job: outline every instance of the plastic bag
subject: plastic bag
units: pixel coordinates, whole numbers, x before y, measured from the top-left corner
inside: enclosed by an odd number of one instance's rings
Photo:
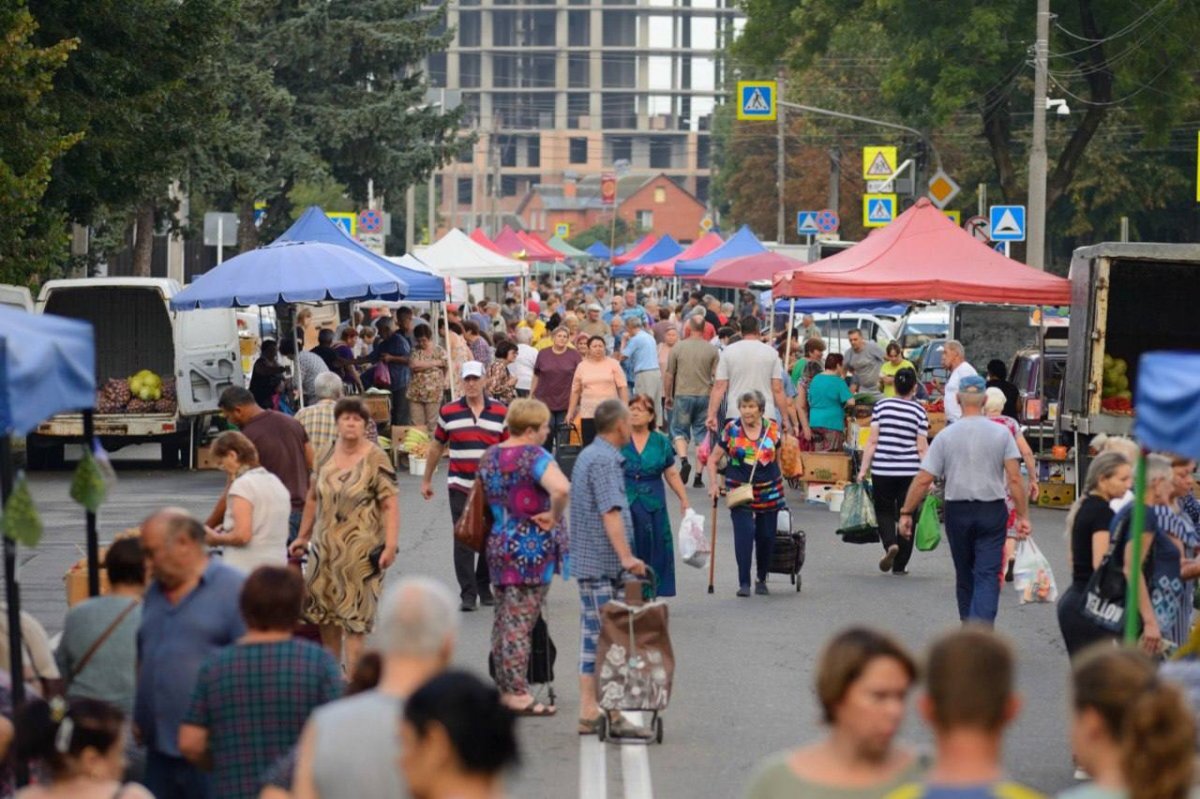
[[[938,497],[931,493],[925,496],[916,527],[914,545],[917,550],[925,552],[935,550],[941,541],[941,529],[939,521],[939,511],[941,503]]]
[[[710,433],[706,433],[702,442],[697,447],[697,458],[699,463],[702,467],[706,466],[713,447],[713,435]]]
[[[875,543],[879,542],[878,525],[872,499],[866,487],[859,482],[845,486],[843,503],[841,509],[838,533],[847,543]]]
[[[800,443],[796,437],[786,433],[782,438],[779,454],[779,461],[782,474],[785,479],[793,480],[803,475],[804,471],[801,455]]]
[[[1031,538],[1026,538],[1018,541],[1015,552],[1014,575],[1014,586],[1020,598],[1020,603],[1051,603],[1057,600],[1058,592],[1049,562]]]
[[[697,568],[706,567],[711,550],[710,543],[704,532],[705,517],[689,508],[685,513],[681,521],[678,536],[681,556],[684,563]]]

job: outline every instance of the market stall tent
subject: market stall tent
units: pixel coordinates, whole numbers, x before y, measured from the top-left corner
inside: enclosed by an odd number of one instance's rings
[[[526,244],[511,227],[506,225],[493,239],[494,248],[503,255],[511,258],[525,260],[535,260],[531,255]]]
[[[704,235],[675,256],[661,261],[648,263],[644,262],[635,267],[637,275],[642,276],[672,277],[676,276],[676,266],[679,261],[702,257],[722,246],[724,242],[719,233],[709,232]]]
[[[429,276],[441,283],[443,287],[441,300],[452,302],[467,302],[469,294],[467,282],[459,278],[445,278],[434,273],[432,269],[409,252],[401,256],[390,256],[386,259],[398,266],[414,272],[419,272]]]
[[[758,240],[747,226],[743,226],[722,245],[709,253],[698,258],[680,259],[675,263],[675,275],[682,278],[697,278],[706,274],[718,261],[748,255],[767,252],[767,248]]]
[[[630,260],[613,268],[611,274],[615,277],[634,277],[638,266],[644,263],[653,263],[673,257],[684,250],[671,236],[667,235],[657,240],[654,245],[637,258]]]
[[[806,266],[806,262],[781,254],[770,252],[764,252],[718,261],[700,280],[701,285],[719,287],[744,288],[753,282],[767,282],[772,281],[776,273]]]
[[[589,255],[594,258],[605,260],[611,260],[612,253],[608,246],[599,241],[596,241],[583,250]]]
[[[574,247],[568,243],[561,237],[556,235],[547,242],[548,245],[569,258],[584,258],[589,257],[590,253]]]
[[[565,256],[560,252],[547,244],[534,234],[517,230],[516,235],[525,245],[528,259],[539,261],[562,261]]]
[[[395,262],[368,249],[347,235],[342,227],[333,222],[319,206],[311,206],[273,243],[311,241],[336,245],[360,254],[400,278],[408,287],[405,299],[416,301],[442,301],[445,297],[444,283],[429,271],[415,271],[402,262]]]
[[[905,301],[994,303],[1024,305],[1061,305],[1070,304],[1070,281],[1029,267],[1005,257],[954,224],[926,198],[921,199],[886,227],[875,230],[863,241],[835,255],[799,269],[778,273],[774,280],[775,297],[886,297]]]
[[[470,239],[497,254],[501,255],[505,255],[503,251],[485,234],[481,228],[475,228],[469,235]]]
[[[658,237],[653,234],[648,234],[623,251],[612,255],[612,260],[615,265],[622,265],[639,258],[643,254],[652,248],[658,242]]]
[[[528,275],[528,266],[521,261],[498,254],[475,241],[455,227],[432,245],[416,248],[413,253],[421,261],[443,276],[474,280],[503,279]]]

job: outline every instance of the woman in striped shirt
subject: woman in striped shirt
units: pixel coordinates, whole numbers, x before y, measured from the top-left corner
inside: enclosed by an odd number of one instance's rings
[[[928,447],[928,417],[922,405],[912,399],[918,381],[914,369],[904,368],[894,375],[895,397],[888,397],[876,403],[872,413],[870,436],[865,449],[858,479],[862,483],[870,473],[873,489],[873,502],[877,516],[881,540],[885,553],[879,563],[880,570],[898,575],[907,575],[906,567],[912,553],[912,539],[897,536],[897,527],[900,508]]]

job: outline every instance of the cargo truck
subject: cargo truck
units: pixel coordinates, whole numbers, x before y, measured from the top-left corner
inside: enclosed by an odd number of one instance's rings
[[[164,378],[175,378],[177,403],[171,412],[139,412],[95,413],[95,433],[110,451],[132,444],[159,443],[164,465],[190,463],[197,437],[207,429],[222,391],[232,385],[244,385],[235,312],[231,309],[174,312],[169,307],[169,300],[182,289],[175,280],[125,277],[52,280],[43,285],[38,297],[37,311],[86,321],[94,325],[97,381],[102,386],[109,378],[125,378],[147,369]],[[54,466],[62,463],[64,444],[82,442],[83,422],[81,413],[58,414],[42,423],[28,440],[30,466]]]
[[[1123,361],[1129,392],[1136,386],[1138,360],[1143,353],[1156,350],[1200,350],[1200,328],[1195,323],[1200,284],[1200,244],[1104,243],[1075,250],[1070,269],[1072,299],[1066,375],[1063,387],[1063,405],[1059,417],[1061,431],[1073,438],[1077,480],[1082,480],[1086,470],[1088,446],[1092,437],[1101,433],[1128,435],[1132,432],[1134,408],[1114,408],[1105,396],[1105,362]]]

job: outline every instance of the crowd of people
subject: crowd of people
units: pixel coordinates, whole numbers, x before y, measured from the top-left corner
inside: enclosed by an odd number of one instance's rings
[[[368,323],[358,311],[344,328],[319,330],[312,350],[296,349],[311,332],[302,313],[290,338],[265,342],[247,388],[227,388],[218,404],[229,427],[211,446],[227,482],[205,521],[169,507],[146,518],[138,536],[115,541],[105,558],[112,591],[70,610],[58,654],[68,687],[28,706],[20,755],[38,764],[41,780],[24,796],[183,797],[495,797],[504,771],[519,759],[514,719],[555,716],[559,708],[533,694],[528,678],[534,633],[555,575],[575,581],[579,600],[579,733],[648,738],[650,733],[597,703],[596,657],[601,611],[631,575],[652,579],[660,598],[678,593],[670,505],[689,511],[688,482],[725,506],[732,527],[738,598],[766,595],[776,531],[789,499],[782,466],[786,448],[842,453],[854,408],[869,405],[869,428],[856,477],[871,486],[881,545],[879,571],[902,578],[912,565],[914,529],[930,492],[941,499],[962,629],[937,641],[922,665],[900,644],[873,629],[848,629],[827,645],[814,680],[829,738],[765,762],[747,789],[752,799],[848,793],[854,799],[1033,795],[1000,780],[1000,740],[1018,711],[1012,651],[991,627],[1015,544],[1032,533],[1028,505],[1037,498],[1036,464],[1018,425],[1002,363],[976,375],[958,341],[944,345],[946,428],[931,439],[922,381],[895,342],[882,346],[850,330],[846,352],[831,352],[810,316],[791,331],[777,327],[748,292],[737,305],[695,292],[672,302],[650,281],[610,296],[607,282],[575,278],[448,311],[441,323],[403,306]],[[1141,654],[1112,647],[1116,634],[1085,612],[1087,585],[1108,557],[1129,572],[1130,481],[1136,444],[1116,437],[1099,443],[1082,496],[1067,516],[1071,579],[1057,612],[1074,673],[1073,749],[1079,766],[1097,782],[1074,798],[1184,799],[1194,729],[1176,689],[1156,676],[1154,661],[1191,637],[1193,583],[1200,574],[1200,504],[1192,497],[1194,461],[1160,455],[1148,457]],[[429,502],[445,454],[445,488],[452,525],[458,526],[478,489],[492,522],[481,552],[445,531],[458,595],[435,579],[408,576],[384,591],[385,574],[397,559],[401,522],[394,462],[378,444],[382,432],[358,392],[372,387],[391,394],[391,424],[423,426],[433,435],[419,492]],[[494,686],[450,669],[461,614],[492,607]],[[934,731],[938,753],[929,761],[895,743],[912,687],[925,681],[919,713]],[[296,361],[301,379],[291,387],[279,354]]]

